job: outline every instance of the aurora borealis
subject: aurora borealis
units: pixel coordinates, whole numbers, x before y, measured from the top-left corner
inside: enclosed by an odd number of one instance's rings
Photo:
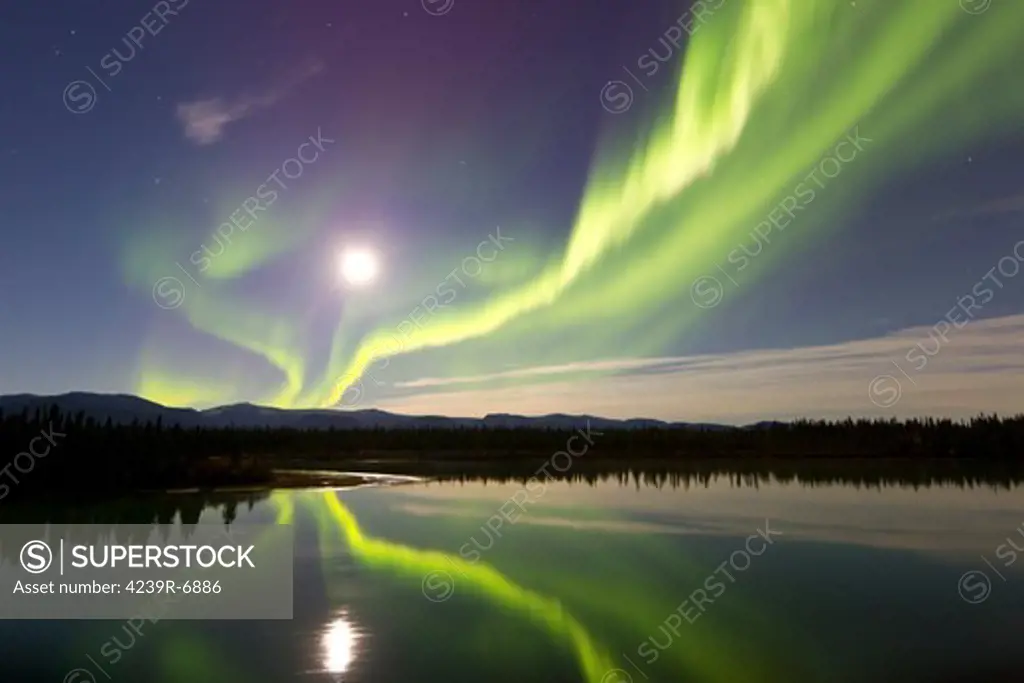
[[[578,21],[540,0],[518,10],[455,7],[442,15],[363,8],[341,17],[265,17],[280,33],[302,37],[306,50],[282,40],[266,47],[281,63],[236,79],[198,76],[198,60],[186,61],[171,84],[127,80],[185,47],[198,6],[151,40],[131,68],[85,117],[61,111],[61,125],[102,140],[96,152],[124,144],[116,130],[130,98],[162,92],[146,105],[164,112],[147,124],[161,131],[154,152],[117,164],[108,181],[123,187],[142,168],[162,167],[145,193],[130,191],[87,221],[102,226],[103,288],[64,293],[68,314],[55,323],[65,336],[104,321],[122,340],[91,364],[46,387],[117,389],[170,405],[206,406],[242,401],[287,408],[344,406],[416,410],[464,391],[499,409],[502,396],[598,380],[662,358],[840,345],[935,322],[986,263],[1009,248],[1014,207],[998,214],[1000,238],[966,249],[958,246],[991,198],[1005,196],[997,181],[965,180],[964,156],[991,154],[984,178],[998,178],[1012,191],[1003,151],[1016,144],[1024,97],[1015,82],[1024,56],[1024,5],[1002,1],[974,14],[954,0],[775,0],[704,2],[700,24],[679,31],[680,2],[634,13],[624,35],[601,27],[605,42],[588,48],[607,57],[577,75],[579,46],[611,18],[598,12]],[[533,30],[551,82],[512,83],[467,65],[473,50],[499,74],[525,67],[498,57],[503,45]],[[846,298],[834,282],[820,285],[823,256],[863,266],[881,260],[857,255],[873,245],[892,250],[904,272],[836,277],[871,294]],[[368,244],[382,254],[380,277],[365,290],[344,290],[331,272],[334,255],[349,244]],[[414,61],[436,60],[428,70],[395,52],[376,52],[360,76],[349,59],[389,36],[397,44],[424,43]],[[601,104],[612,81],[627,85],[629,106],[614,114]],[[8,356],[42,352],[26,331],[3,347]],[[1024,297],[1008,289],[991,316],[1016,314]],[[872,371],[852,385],[849,404],[874,410],[864,396]],[[58,262],[98,251],[94,241],[85,249],[57,242]],[[647,84],[627,78],[654,58],[662,68]],[[491,27],[494,46],[475,45],[471,25]],[[926,285],[955,268],[958,277],[941,293]],[[965,217],[957,226],[926,224],[949,212]],[[943,229],[947,238],[936,248],[926,237]],[[34,390],[17,371],[12,388]]]

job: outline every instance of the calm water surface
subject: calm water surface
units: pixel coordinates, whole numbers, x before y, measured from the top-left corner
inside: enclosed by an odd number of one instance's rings
[[[1023,678],[1024,562],[1012,544],[1024,550],[1024,492],[1019,488],[806,486],[768,481],[753,487],[720,477],[708,483],[659,488],[616,481],[535,485],[434,482],[339,491],[284,491],[229,512],[238,522],[273,521],[287,508],[296,530],[294,620],[149,623],[137,637],[117,622],[0,622],[0,681],[175,683],[365,683],[381,681],[510,682],[532,681],[612,683],[658,681],[999,682]],[[165,519],[170,510],[220,524],[225,510],[188,497],[154,501]]]

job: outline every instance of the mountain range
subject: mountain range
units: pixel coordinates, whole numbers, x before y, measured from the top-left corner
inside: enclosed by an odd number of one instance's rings
[[[352,410],[330,409],[281,409],[242,403],[202,409],[168,407],[133,395],[73,392],[54,396],[18,394],[0,396],[0,411],[6,414],[20,413],[27,408],[30,412],[55,405],[62,411],[74,414],[81,412],[104,423],[109,417],[114,424],[128,424],[136,420],[141,423],[154,422],[159,418],[168,426],[224,428],[230,427],[247,428],[349,429],[476,428],[482,427],[501,428],[570,429],[590,424],[595,430],[652,428],[725,430],[733,427],[715,424],[674,422],[640,418],[621,420],[585,415],[554,414],[534,417],[508,414],[489,414],[482,418],[404,415],[374,409]]]

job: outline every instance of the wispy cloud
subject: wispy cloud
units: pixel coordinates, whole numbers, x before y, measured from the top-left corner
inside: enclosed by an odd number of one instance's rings
[[[424,378],[395,386],[416,394],[379,401],[378,408],[418,414],[480,415],[492,412],[512,412],[533,415],[553,413],[583,413],[622,418],[642,416],[673,420],[706,421],[740,424],[766,419],[792,419],[800,417],[890,416],[901,417],[925,415],[967,417],[983,412],[1014,414],[1024,410],[1024,314],[978,321],[952,333],[911,382],[904,379],[902,398],[889,409],[872,404],[868,386],[880,373],[898,374],[892,362],[906,365],[905,356],[918,342],[931,351],[936,347],[929,327],[911,328],[884,336],[833,345],[698,356],[639,359],[631,358],[530,368],[470,377]],[[514,386],[458,388],[517,378],[525,381]],[[526,384],[526,380],[543,378],[543,383]],[[593,371],[592,379],[578,376]]]
[[[642,370],[656,367],[660,364],[669,364],[678,360],[673,358],[640,358],[568,363],[559,365],[532,367],[479,375],[445,378],[424,378],[403,382],[395,382],[395,388],[419,388],[465,384],[475,384],[499,380],[536,377],[549,377],[556,374],[615,372],[627,370]]]
[[[212,144],[221,138],[225,127],[229,124],[242,119],[262,109],[270,107],[279,101],[293,88],[322,70],[323,66],[319,61],[310,61],[277,84],[259,93],[243,95],[232,100],[218,97],[177,104],[177,115],[184,127],[185,136],[199,145]]]
[[[1011,196],[990,200],[972,207],[951,210],[938,214],[935,219],[941,221],[981,216],[1002,215],[1011,213],[1024,212],[1024,194],[1017,194]]]
[[[779,482],[763,494],[756,515],[742,509],[744,504],[726,493],[712,500],[688,500],[685,512],[678,511],[679,499],[676,495],[662,496],[647,488],[642,502],[628,490],[609,488],[580,490],[571,497],[564,488],[558,488],[545,508],[527,508],[528,514],[517,515],[515,523],[588,532],[685,536],[742,537],[768,517],[772,526],[791,539],[916,551],[959,558],[989,551],[992,547],[991,530],[997,528],[1015,529],[1019,522],[1019,507],[1023,491],[1007,492],[1004,507],[981,510],[972,490],[931,491],[924,501],[918,493],[912,499],[899,489],[843,490],[827,487],[817,490]],[[480,495],[480,505],[453,506],[445,500],[401,503],[392,507],[404,513],[424,517],[485,519],[523,485],[497,485],[486,487],[470,485],[468,493]],[[581,518],[574,514],[574,508],[601,510],[601,516]],[[451,495],[452,487],[444,484],[433,491],[438,496]],[[716,482],[710,485],[718,489],[732,484]],[[409,493],[422,495],[422,489]],[[476,538],[484,538],[482,530]]]

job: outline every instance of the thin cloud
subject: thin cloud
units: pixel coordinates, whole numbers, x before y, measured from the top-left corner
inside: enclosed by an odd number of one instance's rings
[[[634,496],[624,500],[619,491],[589,490],[581,497],[584,504],[600,504],[602,510],[613,509],[618,518],[579,518],[540,513],[532,507],[516,518],[515,523],[609,533],[741,537],[770,519],[770,527],[790,539],[902,550],[911,550],[953,558],[961,558],[991,549],[991,541],[985,536],[1002,523],[1008,529],[1019,522],[1014,505],[1021,492],[1007,493],[1012,497],[1006,509],[972,511],[965,515],[963,509],[977,505],[969,491],[954,492],[955,505],[928,505],[927,515],[911,514],[921,512],[921,501],[908,501],[899,490],[845,491],[854,500],[843,500],[831,488],[818,492],[789,484],[776,484],[787,493],[785,500],[767,498],[760,503],[764,516],[736,514],[734,501],[726,500],[708,506],[693,502],[684,515],[677,511],[677,499],[665,500],[666,510],[645,510],[640,508]],[[521,486],[498,484],[495,491],[479,492],[489,506],[458,507],[441,503],[402,503],[392,506],[398,511],[415,516],[483,519]],[[548,511],[569,500],[562,489],[538,510]],[[629,511],[629,519],[622,519],[619,506]],[[481,528],[474,537],[482,540],[487,532]],[[890,521],[895,518],[903,521],[896,527]],[[450,487],[439,489],[446,495],[450,493]]]
[[[935,220],[944,221],[982,216],[1001,215],[1020,212],[1024,212],[1024,193],[988,201],[966,209],[955,209],[936,215]]]
[[[464,384],[473,384],[506,379],[537,377],[549,377],[555,374],[612,372],[635,369],[640,370],[655,367],[658,363],[666,364],[678,359],[671,358],[657,359],[620,359],[569,363],[558,365],[524,368],[472,376],[443,378],[422,378],[405,382],[397,382],[393,385],[397,388],[418,388]]]
[[[648,417],[683,421],[743,424],[770,419],[788,420],[803,417],[840,418],[848,416],[905,417],[928,415],[962,418],[984,413],[1017,414],[1024,409],[1024,314],[973,322],[960,329],[951,328],[942,342],[929,327],[911,328],[885,336],[833,345],[700,356],[613,360],[552,366],[460,378],[428,378],[404,383],[402,387],[423,392],[379,401],[377,407],[404,413],[479,416],[489,413],[517,413],[521,414],[580,413],[617,418]],[[901,394],[895,404],[885,408],[872,403],[868,384],[883,374],[898,380]],[[544,378],[546,382],[525,385],[458,389],[454,385],[483,383],[511,377]],[[920,343],[922,347],[912,356],[918,360],[926,349],[932,353],[919,371],[906,355]],[[595,372],[594,378],[559,377],[564,373]]]
[[[313,60],[297,70],[282,82],[260,93],[244,95],[233,100],[218,97],[177,104],[177,116],[184,128],[184,133],[187,138],[200,145],[208,145],[217,141],[222,137],[225,127],[231,123],[241,120],[260,110],[271,107],[279,101],[293,88],[322,70],[323,64]]]

